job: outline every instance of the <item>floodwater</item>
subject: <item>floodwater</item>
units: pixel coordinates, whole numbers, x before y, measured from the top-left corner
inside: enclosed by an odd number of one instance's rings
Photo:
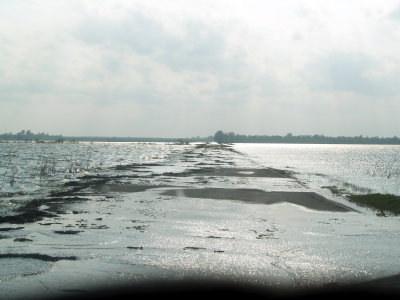
[[[399,146],[287,145],[262,145],[240,144],[229,147],[157,143],[0,143],[0,221],[0,298],[15,299],[24,297],[70,295],[101,287],[114,286],[119,283],[192,278],[207,278],[245,282],[259,286],[290,289],[362,282],[400,273],[399,216],[378,217],[376,212],[356,205],[330,192],[325,186],[339,186],[356,193],[377,192],[399,193]],[[249,202],[234,196],[223,199],[187,196],[184,190],[194,189],[234,191],[240,189],[268,192],[318,194],[348,209],[344,212],[315,209],[288,200],[271,204]],[[276,176],[266,175],[265,170],[276,172]],[[183,192],[175,195],[170,190]]]

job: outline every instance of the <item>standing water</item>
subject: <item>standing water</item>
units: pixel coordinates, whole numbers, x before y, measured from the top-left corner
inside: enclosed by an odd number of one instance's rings
[[[0,143],[0,298],[14,299],[38,296],[62,296],[125,283],[172,279],[201,278],[249,283],[256,286],[290,289],[359,283],[400,273],[399,217],[379,217],[371,210],[359,207],[325,188],[335,186],[357,193],[377,192],[399,194],[400,146],[256,144],[237,144],[230,146],[210,144],[134,143],[16,143]]]
[[[315,187],[323,185],[337,185],[338,187],[347,189],[351,192],[358,193],[387,193],[400,195],[400,145],[344,145],[312,144],[238,144],[234,147],[240,151],[249,155],[251,159],[262,165],[278,168],[292,170],[298,174],[298,177],[308,182]]]

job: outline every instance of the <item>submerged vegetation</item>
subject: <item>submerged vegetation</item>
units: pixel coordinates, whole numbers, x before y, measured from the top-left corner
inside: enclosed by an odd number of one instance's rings
[[[340,196],[346,194],[346,190],[342,188],[336,187],[338,186],[332,185],[334,186],[322,186],[322,188],[325,188],[330,190],[332,194]]]
[[[392,213],[395,215],[400,215],[400,196],[389,194],[384,194],[374,193],[376,194],[354,195],[348,195],[347,197],[349,201],[356,203],[360,205],[368,207],[381,211],[381,215],[385,215],[384,212]]]
[[[379,211],[378,216],[386,216],[386,213],[388,213],[396,215],[400,215],[400,196],[391,194],[372,193],[362,194],[354,194],[350,193],[344,188],[339,187],[334,185],[332,186],[324,186],[322,187],[330,190],[333,195],[340,196],[345,198],[351,202],[355,203],[358,205],[370,208]]]

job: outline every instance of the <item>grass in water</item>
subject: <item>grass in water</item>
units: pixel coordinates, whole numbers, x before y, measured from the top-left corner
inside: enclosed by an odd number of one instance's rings
[[[322,186],[322,188],[330,189],[329,190],[333,193],[331,194],[338,195],[344,195],[346,192],[346,190],[342,188],[340,188],[336,186]]]
[[[400,215],[400,196],[389,194],[382,194],[376,193],[378,194],[352,195],[348,195],[348,200],[364,206],[370,207],[374,209],[379,210],[383,213],[385,211],[391,213],[395,215]]]

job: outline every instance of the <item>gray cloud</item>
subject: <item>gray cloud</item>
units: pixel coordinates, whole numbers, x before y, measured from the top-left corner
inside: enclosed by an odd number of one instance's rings
[[[123,22],[114,22],[108,19],[94,17],[86,19],[79,28],[79,35],[85,42],[93,44],[101,44],[111,48],[120,46],[122,44],[130,47],[135,52],[141,55],[151,55],[165,44],[173,41],[166,34],[161,25],[150,19],[144,17],[138,13],[133,13],[130,19],[126,20]]]
[[[392,96],[400,92],[400,83],[396,74],[372,74],[379,72],[379,62],[363,53],[332,52],[330,54],[315,61],[310,65],[311,71],[314,71],[316,75],[312,84],[313,88],[329,91],[345,91],[374,96]]]
[[[14,101],[25,102],[29,99],[33,97],[43,95],[53,91],[53,88],[50,83],[45,81],[33,78],[23,78],[18,81],[7,81],[2,79],[0,73],[0,102],[7,102]]]
[[[397,49],[400,8],[382,18],[382,14],[393,8],[393,4],[386,1],[364,4],[372,12],[370,18],[359,12],[358,1],[345,6],[343,1],[327,4],[317,1],[278,5],[273,9],[261,11],[268,6],[262,0],[238,6],[232,1],[216,5],[214,1],[201,1],[202,5],[182,7],[180,2],[172,1],[162,5],[157,1],[120,1],[121,6],[112,4],[108,1],[40,1],[9,1],[7,10],[0,9],[0,103],[2,107],[0,124],[4,130],[15,131],[23,127],[38,131],[56,130],[63,134],[179,136],[212,134],[218,128],[228,131],[268,134],[285,134],[290,131],[299,134],[317,133],[330,134],[362,133],[367,134],[398,135],[397,114],[399,110],[400,80],[399,55]],[[373,120],[380,114],[380,132]]]
[[[162,25],[153,19],[147,18],[141,14],[135,11],[127,20],[115,22],[108,19],[100,18],[91,18],[86,20],[80,25],[78,37],[87,43],[95,45],[102,45],[109,48],[127,47],[137,54],[144,56],[150,56],[156,61],[167,66],[172,70],[177,71],[187,70],[194,71],[198,71],[219,70],[228,66],[228,62],[223,58],[224,45],[222,37],[214,31],[201,23],[191,22],[186,23],[184,28],[186,32],[185,37],[179,37],[166,31]]]
[[[160,61],[169,66],[173,70],[179,71],[188,69],[189,70],[202,71],[211,70],[222,70],[228,67],[228,63],[223,56],[224,44],[221,36],[204,25],[197,23],[189,22],[186,27],[187,33],[187,37],[175,43],[169,43],[167,47],[164,48],[164,51]]]
[[[398,20],[400,21],[400,5],[398,8],[392,11],[389,15],[389,17],[393,19]]]

